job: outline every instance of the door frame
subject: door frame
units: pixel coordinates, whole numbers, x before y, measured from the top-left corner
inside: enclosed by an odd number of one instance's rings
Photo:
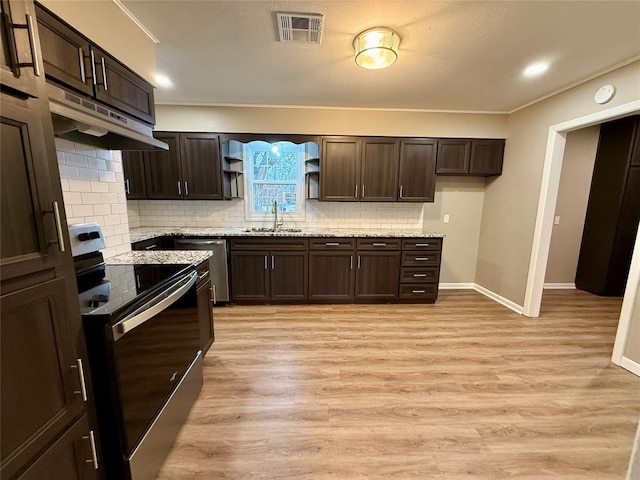
[[[549,127],[539,199],[525,295],[523,314],[529,317],[539,317],[551,239],[554,218],[566,142],[567,132],[591,126],[640,112],[640,99],[553,125]],[[632,262],[633,269],[630,273],[624,298],[612,360],[619,365],[626,340],[633,303],[640,280],[640,234],[635,246]]]

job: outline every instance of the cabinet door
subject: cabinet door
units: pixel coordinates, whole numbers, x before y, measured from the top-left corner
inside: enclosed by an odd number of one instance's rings
[[[504,140],[472,140],[471,145],[471,154],[469,168],[469,174],[485,176],[498,175],[502,174],[502,168],[504,152]]]
[[[50,121],[48,109],[41,99],[20,100],[3,93],[0,97],[2,104],[0,131],[0,158],[0,172],[2,199],[0,203],[2,226],[0,234],[0,254],[1,260],[0,277],[4,280],[59,265],[62,260],[61,250],[64,243],[64,212],[62,202],[53,197],[50,182],[58,177],[57,169],[53,169],[52,162],[46,145],[43,121]]]
[[[264,302],[269,299],[269,284],[270,277],[268,268],[268,263],[269,251],[243,251],[241,252],[231,252],[230,257],[231,266],[232,296],[233,300],[242,301],[259,301]]]
[[[147,199],[144,165],[144,161],[145,153],[140,151],[122,151],[122,158],[125,182],[125,191],[127,199]]]
[[[312,251],[309,255],[309,299],[314,300],[325,300],[329,301],[344,300],[353,300],[354,296],[355,277],[354,272],[355,263],[354,251]]]
[[[398,298],[400,256],[400,252],[361,252],[359,251],[357,255],[357,270],[355,295],[356,299],[393,299]]]
[[[96,82],[95,95],[97,99],[124,112],[152,125],[155,124],[155,116],[153,86],[127,68],[105,52],[92,45],[91,54],[92,69],[96,72]]]
[[[407,139],[400,142],[399,187],[399,201],[408,202],[434,202],[435,186],[436,139]]]
[[[178,134],[169,132],[164,132],[160,133],[154,133],[154,137],[168,144],[170,149],[167,151],[156,151],[145,153],[144,167],[147,193],[147,198],[152,199],[179,199],[183,198],[183,186],[181,181],[182,175],[180,163],[180,158]]]
[[[38,97],[38,77],[43,75],[39,56],[41,52],[36,25],[36,17],[33,3],[29,1],[4,0],[0,2],[0,38],[1,42],[0,49],[0,76],[2,84],[32,97]],[[17,28],[13,25],[22,25],[28,28]],[[32,44],[35,50],[32,52]]]
[[[84,480],[92,480],[97,478],[92,447],[89,427],[86,415],[79,420],[22,474],[17,480],[41,480],[45,479]]]
[[[361,201],[395,201],[397,197],[398,187],[398,179],[399,141],[395,139],[383,138],[362,139],[361,187],[360,194]]]
[[[38,25],[41,39],[44,68],[47,78],[88,95],[94,95],[94,79],[90,61],[90,46],[87,40],[40,6],[37,7]]]
[[[192,133],[188,134],[180,134],[180,138],[185,199],[203,199],[215,200],[223,198],[219,144],[217,135],[205,133]]]
[[[203,355],[207,352],[214,340],[213,315],[211,293],[211,282],[210,280],[199,285],[196,291],[198,315],[200,328],[200,342]]]
[[[358,138],[350,137],[324,137],[322,141],[322,147],[320,169],[320,196],[322,201],[357,201],[359,197],[360,172],[361,142]]]
[[[64,277],[19,290],[1,297],[2,308],[0,345],[1,363],[1,417],[2,425],[1,434],[2,478],[9,478],[18,470],[29,463],[32,457],[64,431],[67,427],[84,409],[75,349],[73,345],[74,335],[80,328],[67,308],[69,292],[66,288]]]
[[[274,300],[305,300],[307,297],[308,278],[307,269],[307,262],[308,256],[307,252],[285,252],[273,251],[270,258],[271,264],[271,298]]]
[[[438,148],[436,164],[436,174],[463,175],[469,173],[469,167],[471,147],[471,140],[446,139],[438,140]]]

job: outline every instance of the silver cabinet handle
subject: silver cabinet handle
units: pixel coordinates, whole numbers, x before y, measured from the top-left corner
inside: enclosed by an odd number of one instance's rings
[[[361,267],[361,257],[362,256],[358,255],[358,259],[357,268],[360,269]]]
[[[203,274],[198,276],[197,280],[198,282],[204,279],[208,276],[209,276],[209,272],[208,270],[203,273]]]
[[[54,216],[56,227],[58,242],[60,252],[65,252],[65,245],[64,240],[61,220],[58,203],[56,200],[52,204]]]
[[[146,246],[145,249],[148,250],[152,249],[157,248],[158,245],[157,244],[153,244],[153,245]]]
[[[214,283],[211,287],[212,298],[211,299],[214,304],[218,303],[217,302],[216,287],[216,286]]]
[[[95,62],[95,58],[94,51],[90,50],[91,61],[92,77],[93,85],[96,86],[97,84],[96,73]]]
[[[351,255],[350,258],[350,269],[353,270],[353,255]]]
[[[78,358],[76,360],[76,364],[70,367],[77,369],[79,378],[80,390],[74,391],[74,394],[81,394],[82,400],[87,403],[88,399],[86,385],[82,359]]]
[[[108,89],[107,78],[106,70],[105,61],[104,57],[101,57],[101,62],[103,77],[103,86],[105,91],[109,90]]]
[[[358,186],[356,183],[355,188],[355,198],[358,198]]]
[[[177,184],[178,194],[181,195],[182,195],[180,181],[178,181]]]
[[[401,184],[399,188],[400,189],[399,192],[399,198],[402,199],[403,197],[403,187]]]
[[[415,261],[428,261],[429,259],[429,257],[415,257]]]
[[[418,247],[428,247],[431,245],[428,243],[416,243],[415,246]]]
[[[271,268],[272,270],[275,269],[275,258],[272,254],[271,259]]]
[[[89,436],[83,436],[82,439],[89,440],[90,444],[91,451],[92,457],[90,460],[86,460],[86,463],[92,463],[94,470],[98,470],[99,467],[97,457],[97,453],[94,433],[92,429],[89,433]]]
[[[81,78],[83,84],[87,83],[86,82],[86,78],[84,60],[84,55],[82,47],[78,47],[79,62]]]
[[[365,198],[365,186],[363,183],[362,188],[362,198]]]
[[[188,182],[186,181],[184,182],[185,188],[185,195],[188,196],[189,194],[188,186]]]
[[[129,179],[125,179],[126,193],[128,194],[132,193],[130,191],[130,184]]]
[[[266,270],[268,269],[267,260],[267,255],[265,255],[264,258],[264,269]]]
[[[33,17],[29,14],[26,14],[26,24],[28,32],[29,42],[32,54],[33,69],[35,76],[41,76],[39,61],[39,56],[38,45],[36,41],[35,33],[35,29]]]
[[[145,304],[124,319],[112,326],[112,330],[114,341],[117,341],[130,331],[136,328],[166,309],[181,298],[196,282],[197,276],[197,272],[193,271],[191,274]]]
[[[412,290],[412,293],[417,294],[423,294],[427,292],[424,290]]]
[[[413,274],[413,277],[425,277],[428,275],[424,274]]]
[[[375,247],[383,247],[387,245],[386,243],[382,242],[380,243],[373,243],[372,245]]]
[[[338,242],[325,242],[325,246],[338,246],[341,244]]]

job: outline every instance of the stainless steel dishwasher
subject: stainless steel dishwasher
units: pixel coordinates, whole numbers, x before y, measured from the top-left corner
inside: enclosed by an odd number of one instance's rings
[[[216,303],[229,301],[229,289],[227,263],[227,245],[225,239],[178,238],[174,240],[174,250],[212,250],[213,254],[210,260],[210,274],[211,278],[214,304]]]

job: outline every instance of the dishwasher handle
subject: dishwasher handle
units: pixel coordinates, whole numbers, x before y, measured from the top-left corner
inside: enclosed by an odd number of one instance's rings
[[[178,239],[174,241],[174,245],[187,249],[195,247],[199,247],[213,245],[221,245],[225,243],[225,240],[184,240]]]
[[[188,276],[154,298],[146,304],[112,326],[112,330],[114,341],[117,341],[127,333],[141,325],[169,307],[183,296],[196,282],[198,275],[195,271]]]

